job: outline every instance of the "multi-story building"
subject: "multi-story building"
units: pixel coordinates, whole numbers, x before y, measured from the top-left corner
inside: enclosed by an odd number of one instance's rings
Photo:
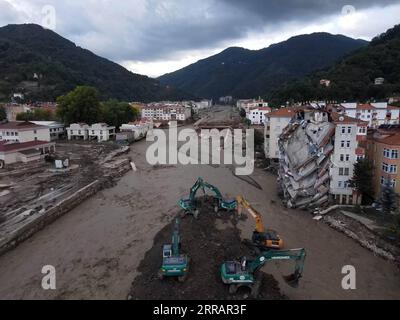
[[[47,142],[51,141],[50,131],[49,127],[38,125],[31,122],[20,122],[15,121],[11,122],[0,124],[0,141],[17,142],[21,143],[35,141],[43,141]]]
[[[84,123],[75,123],[70,125],[71,126],[66,129],[67,130],[68,140],[88,140],[89,136],[89,131],[90,127],[88,124]]]
[[[246,115],[246,118],[250,120],[252,125],[263,125],[266,123],[266,119],[268,115],[272,110],[270,107],[258,107],[260,108],[255,108],[250,110],[249,114]]]
[[[346,115],[350,117],[355,118],[368,122],[368,126],[371,128],[377,128],[382,125],[387,124],[400,124],[400,108],[398,107],[388,105],[388,103],[384,102],[379,102],[377,103],[362,104],[354,103],[343,103],[340,105],[341,109]]]
[[[91,126],[88,131],[88,136],[89,140],[95,140],[99,142],[108,141],[116,137],[116,128],[112,126],[110,126],[105,123],[96,123]]]
[[[336,113],[331,113],[332,122],[335,126],[334,145],[334,151],[331,158],[330,179],[330,193],[334,201],[343,204],[355,204],[360,203],[361,199],[356,192],[350,185],[350,181],[354,175],[354,165],[359,159],[365,157],[365,150],[362,146],[367,137],[367,131],[368,123],[360,120]]]
[[[265,150],[265,156],[270,159],[279,159],[279,148],[278,141],[279,143],[279,138],[285,128],[287,127],[291,120],[296,114],[296,110],[293,108],[282,108],[268,113],[265,122],[265,144],[264,142]]]
[[[243,109],[245,110],[247,115],[249,115],[249,114],[252,109],[261,108],[267,108],[269,107],[269,103],[260,98],[258,99],[250,99],[238,100],[237,102],[237,106],[239,109]]]
[[[142,108],[142,119],[149,119],[165,121],[185,121],[191,118],[192,114],[191,107],[180,103],[152,103]]]
[[[370,134],[369,133],[366,145],[366,154],[368,159],[370,159],[374,167],[374,178],[373,182],[374,190],[374,198],[377,199],[381,196],[382,187],[389,184],[393,187],[396,193],[400,193],[400,184],[399,180],[400,166],[400,126],[383,126]]]
[[[52,141],[61,139],[66,137],[66,132],[65,125],[61,123],[54,121],[32,121],[32,123],[36,124],[36,125],[48,127],[50,132],[50,137]]]

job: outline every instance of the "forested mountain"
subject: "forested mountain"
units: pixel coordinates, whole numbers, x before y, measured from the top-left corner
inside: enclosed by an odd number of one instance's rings
[[[398,25],[373,39],[369,45],[356,51],[331,67],[322,71],[316,72],[300,81],[296,81],[288,85],[284,88],[276,91],[271,94],[266,93],[270,100],[280,103],[291,100],[299,101],[320,100],[331,100],[364,101],[373,99],[377,100],[384,99],[392,95],[400,95],[400,25]],[[331,81],[331,87],[325,87],[319,84],[321,79],[327,79]],[[375,78],[385,78],[384,85],[375,85]]]
[[[21,91],[25,93],[27,98],[31,100],[53,100],[57,97],[73,89],[79,85],[88,85],[96,87],[102,95],[104,99],[111,98],[130,101],[146,101],[164,99],[173,99],[188,98],[177,90],[160,85],[157,80],[130,72],[118,64],[100,57],[89,51],[77,46],[72,42],[60,36],[54,32],[33,24],[25,24],[23,25],[10,25],[0,28],[0,100],[7,100],[12,93]]]
[[[260,50],[254,51],[236,47],[229,48],[216,55],[200,61],[175,72],[164,75],[159,78],[162,84],[171,85],[201,97],[214,98],[227,95],[231,95],[237,98],[248,98],[266,94],[294,79],[299,79],[317,70],[331,65],[345,55],[367,45],[367,41],[357,40],[340,35],[333,35],[326,33],[313,33],[315,34],[297,36],[285,41]]]

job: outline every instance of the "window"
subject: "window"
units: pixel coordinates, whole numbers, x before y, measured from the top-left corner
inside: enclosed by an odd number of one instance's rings
[[[390,159],[399,159],[399,152],[398,150],[390,149],[385,148],[383,152],[384,157]]]
[[[350,134],[351,134],[352,130],[352,128],[350,127],[347,128],[347,133]]]
[[[383,163],[382,165],[382,169],[384,172],[393,174],[397,173],[397,165],[388,165],[387,163]]]
[[[350,169],[348,168],[339,168],[339,176],[349,176],[350,174]]]
[[[351,144],[351,141],[347,141],[346,143],[346,147],[349,148],[350,148]]]
[[[367,132],[367,128],[365,127],[359,127],[359,133],[361,134],[365,134]]]
[[[340,181],[338,183],[338,188],[343,188],[343,183],[344,182]]]
[[[341,148],[344,148],[345,146],[345,141],[341,141]]]
[[[346,132],[346,127],[342,127],[342,134],[345,134]]]
[[[344,162],[345,156],[346,155],[342,154],[340,156],[340,161],[343,162]]]

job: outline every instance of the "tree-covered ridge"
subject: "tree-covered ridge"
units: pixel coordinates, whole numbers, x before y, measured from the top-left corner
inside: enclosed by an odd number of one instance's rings
[[[171,85],[202,97],[215,98],[227,95],[231,95],[237,98],[246,98],[259,96],[271,92],[294,79],[300,79],[314,71],[331,65],[345,55],[366,45],[366,41],[353,39],[340,35],[333,35],[326,33],[315,33],[308,35],[296,36],[284,42],[276,44],[261,50],[251,50],[235,47],[229,48],[216,55],[200,61],[175,72],[160,77],[161,83]]]
[[[317,72],[300,81],[294,82],[288,85],[283,89],[278,90],[271,94],[266,93],[270,99],[276,103],[281,103],[292,100],[297,101],[324,100],[355,101],[377,100],[400,94],[400,24],[377,37],[366,47],[358,50],[354,53],[344,58],[329,69]],[[321,79],[328,79],[332,82],[330,87],[325,87],[319,84]],[[375,85],[375,79],[381,77],[385,79],[384,85]]]
[[[80,48],[70,41],[49,30],[44,29],[40,26],[31,24],[23,25],[10,25],[0,28],[0,100],[7,100],[13,92],[22,91],[27,94],[28,100],[44,100],[53,101],[59,96],[65,94],[79,85],[89,85],[97,87],[103,99],[114,98],[121,100],[134,101],[138,100],[145,101],[173,98],[181,98],[187,96],[173,89],[161,86],[157,80],[130,72],[121,66],[106,59],[100,57],[87,50]]]

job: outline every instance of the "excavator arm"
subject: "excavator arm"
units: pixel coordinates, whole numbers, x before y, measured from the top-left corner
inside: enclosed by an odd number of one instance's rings
[[[260,233],[264,233],[265,231],[265,226],[264,226],[261,214],[251,206],[249,202],[242,196],[238,196],[237,199],[237,203],[238,215],[242,215],[242,210],[245,209],[255,220],[256,226],[255,228],[256,232]]]
[[[297,249],[274,251],[265,251],[253,261],[249,264],[249,272],[253,273],[264,266],[268,261],[285,260],[295,260],[295,268],[294,273],[288,276],[284,276],[284,278],[288,284],[294,287],[297,287],[299,279],[302,277],[306,255],[305,249],[301,248],[302,249]]]

